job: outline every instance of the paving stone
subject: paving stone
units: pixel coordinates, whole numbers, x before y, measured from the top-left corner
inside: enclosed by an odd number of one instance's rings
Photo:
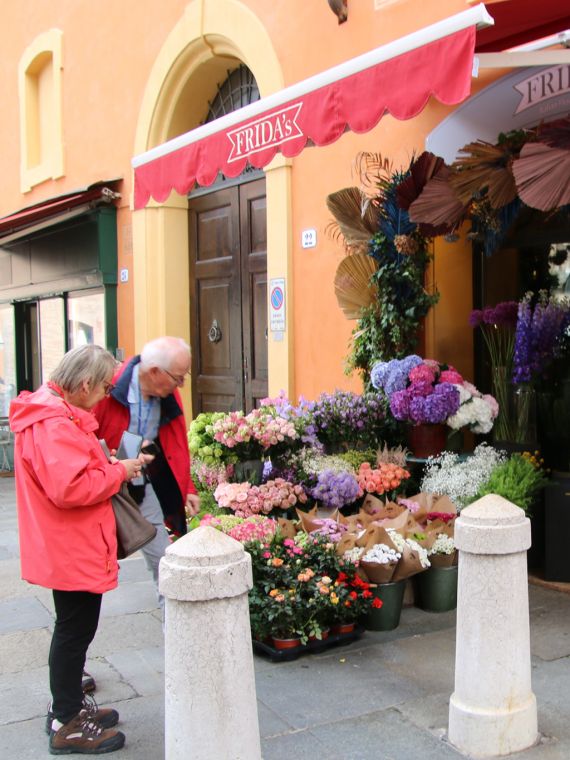
[[[50,626],[53,622],[53,618],[43,604],[35,597],[15,597],[5,601],[0,601],[0,634],[16,631],[28,630]]]
[[[43,666],[47,663],[51,639],[51,631],[46,628],[24,631],[18,631],[0,636],[0,673],[14,673]]]
[[[105,658],[117,652],[132,650],[145,649],[151,647],[163,647],[164,639],[161,622],[149,612],[140,612],[121,616],[101,617],[96,635],[88,651],[88,656],[94,658]]]
[[[158,603],[156,591],[153,583],[147,581],[143,582],[126,583],[120,582],[117,588],[104,594],[101,610],[101,617],[115,616],[133,613],[139,613],[142,611],[150,611],[158,607]]]
[[[128,683],[137,695],[143,696],[164,695],[164,647],[153,647],[134,651],[130,649],[121,651],[107,656],[106,659],[124,682]]]

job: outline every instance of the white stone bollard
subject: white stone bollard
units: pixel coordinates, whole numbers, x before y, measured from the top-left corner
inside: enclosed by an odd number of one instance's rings
[[[247,592],[252,586],[251,560],[240,543],[212,527],[199,527],[170,546],[160,563],[159,590],[166,598],[165,668],[165,760],[257,760],[261,755]]]
[[[536,699],[531,689],[531,673],[527,566],[526,552],[530,545],[530,522],[521,509],[500,496],[487,495],[463,510],[455,525],[455,540],[459,553],[459,570],[456,643],[455,688],[450,700],[448,739],[455,747],[471,756],[497,757],[528,748],[538,740]]]

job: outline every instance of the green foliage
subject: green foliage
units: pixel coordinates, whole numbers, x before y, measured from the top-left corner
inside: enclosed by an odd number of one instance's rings
[[[362,451],[353,449],[347,451],[338,455],[343,460],[349,464],[354,470],[357,473],[362,463],[367,462],[372,465],[376,465],[376,451],[372,449],[367,449]]]
[[[546,484],[547,479],[543,471],[526,458],[518,454],[514,454],[505,462],[499,465],[493,470],[489,479],[479,488],[477,499],[487,494],[497,494],[507,499],[524,510],[527,516],[531,516],[531,508],[534,498],[539,490]]]

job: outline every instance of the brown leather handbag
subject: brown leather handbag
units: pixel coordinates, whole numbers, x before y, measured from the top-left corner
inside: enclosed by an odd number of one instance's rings
[[[123,483],[119,492],[111,497],[116,523],[117,545],[117,553],[118,559],[122,559],[132,554],[147,544],[156,536],[157,530],[141,513],[139,507],[129,494],[125,483]]]

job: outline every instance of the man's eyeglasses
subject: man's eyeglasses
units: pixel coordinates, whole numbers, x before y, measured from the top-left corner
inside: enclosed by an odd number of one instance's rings
[[[104,392],[105,396],[109,396],[111,394],[115,387],[115,385],[111,383],[107,383],[105,382],[103,383],[104,387]]]
[[[190,377],[190,371],[188,371],[182,375],[176,375],[167,370],[162,367],[162,371],[166,373],[176,384],[177,386],[181,386],[185,383],[186,376]]]

